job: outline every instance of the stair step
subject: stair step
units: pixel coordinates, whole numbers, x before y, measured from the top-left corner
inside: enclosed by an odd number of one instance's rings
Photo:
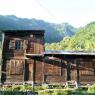
[[[78,85],[76,81],[67,81],[66,83],[66,87],[73,88],[78,88]]]

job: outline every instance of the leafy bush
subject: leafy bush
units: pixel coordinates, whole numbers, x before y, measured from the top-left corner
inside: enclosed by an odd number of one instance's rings
[[[3,86],[2,89],[4,91],[11,91],[12,89],[12,87],[10,86]]]
[[[41,92],[39,92],[39,95],[71,95],[72,91],[68,89],[63,90],[65,89],[51,89],[53,90],[48,89],[50,90],[45,90]]]
[[[46,89],[42,86],[35,86],[34,89],[36,91],[43,90]]]
[[[12,91],[24,91],[25,90],[25,86],[21,85],[13,85],[12,87]]]
[[[3,85],[2,90],[7,91],[32,91],[33,89],[34,88],[30,85],[13,85],[11,86],[4,86]]]
[[[88,91],[86,92],[91,93],[95,93],[95,84],[92,85],[88,87]]]
[[[32,91],[33,89],[34,88],[30,85],[25,85],[25,90],[28,91]]]

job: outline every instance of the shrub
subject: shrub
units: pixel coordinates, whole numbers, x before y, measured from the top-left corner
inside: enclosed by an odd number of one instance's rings
[[[12,87],[10,86],[3,86],[2,89],[4,91],[11,91],[12,89]]]
[[[95,91],[95,84],[92,85],[88,87],[88,91],[87,92],[89,93],[93,93],[94,95]]]
[[[25,85],[25,90],[28,91],[33,91],[33,87],[30,85]]]
[[[45,88],[41,86],[35,86],[34,89],[36,91],[40,90],[44,90]]]
[[[12,91],[24,91],[25,90],[25,86],[21,85],[13,85],[12,87]]]

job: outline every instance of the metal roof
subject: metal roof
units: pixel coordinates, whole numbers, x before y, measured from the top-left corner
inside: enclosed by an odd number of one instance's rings
[[[44,55],[88,55],[95,56],[95,52],[85,51],[70,51],[58,50],[48,50],[50,51],[46,51],[45,50]]]
[[[20,34],[30,34],[28,33],[37,34],[41,34],[42,35],[46,32],[43,30],[1,30],[2,33],[6,34],[15,35],[19,33]]]
[[[89,56],[94,57],[95,56],[95,52],[91,52],[87,51],[89,52],[85,51],[71,51],[57,50],[50,50],[52,51],[48,50],[50,51],[46,51],[41,54],[26,54],[26,57],[29,57],[33,58],[38,57],[51,56],[73,56],[71,57],[78,56],[82,56],[83,57],[87,56],[91,57]]]

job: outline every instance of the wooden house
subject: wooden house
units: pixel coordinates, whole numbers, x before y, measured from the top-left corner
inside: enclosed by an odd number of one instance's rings
[[[4,82],[17,82],[32,81],[33,79],[33,72],[34,74],[33,69],[34,69],[33,65],[34,63],[35,62],[35,63],[38,69],[39,66],[40,67],[41,62],[38,61],[35,61],[34,62],[35,57],[33,60],[31,59],[26,58],[26,54],[30,54],[30,53],[34,56],[40,57],[38,56],[43,56],[44,48],[44,31],[42,30],[6,30],[8,31],[3,31],[3,44],[2,59],[3,59],[2,66],[2,74],[1,81]],[[40,75],[36,77],[38,77],[38,78],[42,76]],[[39,64],[37,63],[39,62]]]
[[[2,67],[2,74],[1,78],[2,82],[33,82],[38,84],[45,83],[63,83],[67,81],[74,80],[81,83],[91,83],[95,82],[95,53],[93,52],[88,52],[70,51],[44,51],[44,31],[42,30],[6,30],[8,31],[4,31],[3,47],[2,56],[3,60]]]

